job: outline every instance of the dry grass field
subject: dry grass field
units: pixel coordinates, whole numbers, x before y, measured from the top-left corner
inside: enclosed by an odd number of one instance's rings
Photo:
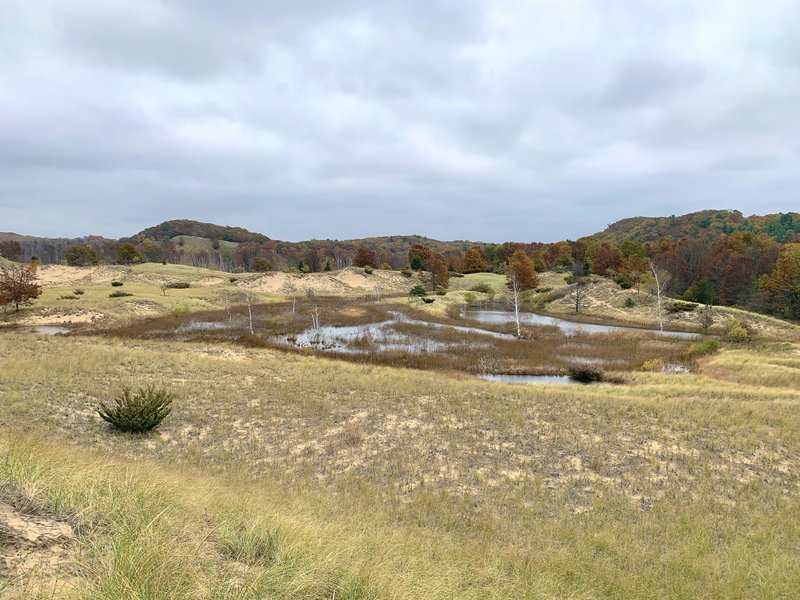
[[[690,374],[627,372],[625,385],[517,386],[484,382],[471,375],[362,364],[213,340],[180,341],[97,335],[38,336],[0,331],[0,596],[12,598],[239,598],[795,598],[800,590],[800,343],[760,339],[749,345],[723,344],[720,352],[698,360]],[[152,382],[176,393],[174,412],[154,431],[139,435],[116,434],[96,413],[97,403],[118,393],[121,385]],[[166,273],[155,267],[151,284],[145,267],[136,267],[122,288],[159,305],[152,314],[169,316],[177,305],[204,310],[225,307],[218,292],[233,284],[227,280],[201,287],[208,273],[196,272],[190,288],[161,293],[155,282]],[[85,295],[76,302],[56,299],[78,281],[48,286],[41,302],[20,314],[25,320],[68,301],[103,315],[103,323],[129,324],[135,319],[108,297],[111,280],[83,280]],[[445,298],[462,296],[472,285],[463,277]],[[277,301],[278,294],[264,293],[259,299]]]

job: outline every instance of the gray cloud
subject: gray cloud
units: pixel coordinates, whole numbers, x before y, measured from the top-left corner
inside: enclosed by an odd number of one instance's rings
[[[363,1],[278,3],[249,0],[39,1],[9,0],[0,27],[0,229],[43,235],[127,235],[168,218],[190,218],[244,226],[284,240],[417,233],[443,238],[553,240],[591,233],[617,219],[638,214],[669,214],[716,207],[763,213],[796,209],[800,173],[797,8],[790,0],[678,2],[651,5],[630,0],[574,0],[557,4],[525,1],[368,3]]]

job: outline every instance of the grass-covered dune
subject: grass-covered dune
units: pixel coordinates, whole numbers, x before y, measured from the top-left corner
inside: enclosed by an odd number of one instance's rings
[[[633,374],[629,385],[580,387],[508,386],[420,371],[357,365],[307,356],[218,344],[74,337],[37,338],[5,332],[0,338],[0,509],[7,524],[0,531],[4,593],[9,597],[110,598],[790,598],[800,596],[800,411],[796,376],[800,347],[791,343],[727,350],[702,360],[696,375]],[[162,384],[176,393],[174,412],[151,434],[115,434],[95,413],[96,404],[117,392],[122,382]]]

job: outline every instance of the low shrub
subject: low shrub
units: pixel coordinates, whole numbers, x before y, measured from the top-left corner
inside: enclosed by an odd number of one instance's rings
[[[720,347],[720,342],[715,339],[711,339],[692,345],[686,353],[686,357],[690,359],[709,355],[718,351]]]
[[[186,282],[168,282],[165,287],[169,289],[187,289],[190,287],[190,283]]]
[[[434,302],[435,300],[435,298],[422,297],[422,301],[427,304],[430,304]]]
[[[651,359],[646,361],[642,365],[642,370],[650,372],[663,372],[665,364],[663,360],[659,359]]]
[[[534,290],[535,293],[540,294],[546,293],[551,291],[554,289],[551,287],[539,287]]]
[[[452,319],[460,319],[462,315],[462,306],[458,304],[452,304],[447,307],[446,312],[447,316]]]
[[[400,271],[400,274],[405,277],[408,278],[412,277],[413,273],[412,271],[407,269],[404,269]]]
[[[372,267],[369,266],[365,266],[364,269],[364,273],[368,275],[372,274],[373,272],[373,271]]]
[[[230,283],[233,283],[237,281],[239,279],[236,277],[230,277],[229,280]]]
[[[110,299],[111,298],[115,298],[131,296],[134,294],[120,290],[117,290],[109,294]]]
[[[78,289],[73,290],[73,294],[79,296],[84,294],[86,292],[82,289],[78,288]]]
[[[602,371],[590,367],[582,366],[570,366],[567,371],[570,378],[576,381],[584,383],[604,381],[604,375]]]
[[[676,300],[666,306],[667,310],[672,313],[687,312],[691,312],[695,310],[697,305],[693,303],[686,302],[678,300]]]
[[[427,293],[423,285],[417,285],[412,288],[411,289],[409,293],[410,296],[422,297],[426,295]]]
[[[130,387],[124,386],[120,394],[115,398],[110,406],[102,402],[98,408],[99,415],[118,430],[128,433],[138,433],[145,432],[159,425],[172,409],[172,394],[165,389],[157,387],[152,383],[133,392]]]
[[[725,333],[724,340],[736,343],[746,343],[751,341],[752,335],[746,324],[740,320],[736,319],[729,319],[725,324]]]
[[[60,295],[59,298],[61,300],[75,300],[79,299],[78,296],[71,294]]]
[[[449,275],[450,277],[457,278],[463,278],[464,276],[464,274],[459,272],[450,272]]]
[[[119,287],[123,286],[123,282],[114,280],[116,281],[114,281],[111,282],[111,286],[114,287]]]
[[[470,288],[470,291],[475,292],[489,294],[494,294],[494,290],[489,284],[485,283],[481,283]]]
[[[436,295],[442,296],[445,296],[447,293],[447,291],[442,289],[435,291]]]
[[[634,298],[632,297],[627,297],[624,303],[624,307],[627,308],[633,308],[636,306],[636,302]]]

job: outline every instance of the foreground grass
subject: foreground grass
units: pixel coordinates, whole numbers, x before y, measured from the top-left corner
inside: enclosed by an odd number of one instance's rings
[[[333,598],[394,598],[797,597],[800,593],[800,417],[797,390],[784,382],[650,374],[634,375],[631,385],[564,388],[512,387],[407,370],[361,366],[265,350],[246,350],[232,346],[79,338],[36,338],[5,334],[0,339],[3,491],[73,521],[78,532],[71,589],[87,598]],[[127,437],[112,433],[93,411],[97,401],[112,393],[117,382],[161,381],[179,394],[174,412],[154,434]],[[795,345],[723,353],[708,362],[720,374],[736,373],[744,361],[779,361],[798,352]]]

